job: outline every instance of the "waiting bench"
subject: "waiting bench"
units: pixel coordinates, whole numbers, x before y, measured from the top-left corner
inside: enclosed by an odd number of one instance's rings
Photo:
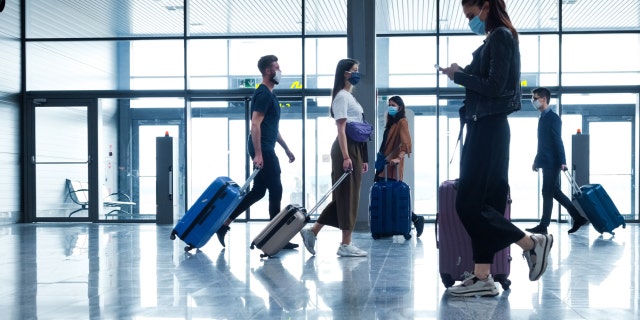
[[[104,194],[109,194],[103,200],[103,205],[111,210],[104,216],[119,216],[122,214],[127,215],[131,215],[132,207],[137,204],[131,201],[131,197],[130,196],[120,192],[113,193],[109,193],[105,186],[103,186],[103,190]],[[84,210],[88,210],[89,200],[89,195],[88,182],[66,179],[66,184],[69,196],[73,202],[81,206],[82,207],[70,213],[69,216],[70,217],[77,212]],[[127,206],[129,207],[129,211],[124,210],[121,208]]]

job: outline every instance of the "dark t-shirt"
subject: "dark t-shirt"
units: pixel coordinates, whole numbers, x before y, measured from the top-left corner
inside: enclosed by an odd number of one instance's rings
[[[253,95],[251,107],[251,114],[256,111],[264,114],[264,118],[261,124],[261,146],[263,150],[274,150],[279,130],[280,109],[278,100],[275,94],[270,91],[268,87],[261,83]],[[248,140],[252,143],[251,139]]]

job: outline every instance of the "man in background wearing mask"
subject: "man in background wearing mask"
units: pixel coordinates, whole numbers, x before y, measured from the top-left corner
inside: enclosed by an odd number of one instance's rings
[[[561,137],[561,129],[562,123],[560,117],[549,108],[550,96],[550,92],[547,88],[542,87],[532,90],[533,95],[532,100],[533,107],[541,112],[538,125],[538,138],[537,153],[532,166],[533,171],[537,171],[542,168],[543,181],[542,186],[543,208],[543,213],[539,224],[535,227],[524,230],[534,233],[547,234],[547,228],[550,224],[551,214],[553,206],[553,199],[556,199],[568,212],[573,220],[572,228],[567,232],[570,234],[575,232],[583,225],[587,223],[587,219],[581,216],[569,198],[563,194],[560,188],[559,180],[560,170],[567,170],[564,146]]]
[[[252,116],[250,134],[248,142],[248,151],[253,161],[254,168],[262,168],[254,179],[252,188],[224,224],[217,232],[217,236],[221,244],[225,246],[224,237],[230,229],[230,223],[257,201],[263,198],[267,190],[269,191],[269,214],[271,220],[280,212],[283,189],[281,181],[281,170],[279,160],[275,151],[276,141],[283,148],[291,164],[296,158],[290,150],[279,132],[280,108],[278,98],[273,92],[274,87],[281,81],[281,72],[276,55],[267,55],[260,58],[258,62],[258,68],[262,76],[262,82],[258,87],[253,95],[251,107]],[[299,244],[289,243],[283,249],[295,249]]]

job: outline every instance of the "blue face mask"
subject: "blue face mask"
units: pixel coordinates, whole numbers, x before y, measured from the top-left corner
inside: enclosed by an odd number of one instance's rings
[[[356,71],[352,72],[350,72],[352,77],[348,78],[348,80],[352,85],[356,85],[359,81],[360,79],[360,73]]]
[[[479,14],[469,21],[469,26],[472,32],[473,32],[478,35],[483,35],[486,33],[485,24],[484,22],[480,20],[479,16],[481,15],[483,9],[482,9]]]
[[[393,106],[389,106],[388,109],[388,114],[393,117],[394,116],[398,113],[398,107]]]

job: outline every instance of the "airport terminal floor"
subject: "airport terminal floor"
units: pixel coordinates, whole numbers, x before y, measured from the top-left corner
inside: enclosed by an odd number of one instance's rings
[[[603,238],[589,224],[571,236],[567,234],[569,223],[552,224],[549,230],[555,239],[546,273],[536,282],[528,281],[528,269],[518,246],[511,246],[511,288],[492,298],[456,298],[447,296],[438,271],[438,252],[435,241],[435,224],[427,224],[421,237],[407,240],[400,236],[373,240],[368,232],[355,232],[352,243],[369,252],[366,258],[341,258],[336,255],[341,232],[328,226],[319,234],[315,258],[306,251],[299,236],[292,241],[301,244],[299,249],[283,251],[270,258],[261,259],[259,250],[249,248],[251,241],[265,226],[264,222],[232,223],[224,249],[215,237],[197,253],[184,253],[184,242],[169,240],[172,225],[136,224],[58,224],[49,223],[0,225],[0,242],[4,248],[0,266],[0,310],[4,319],[496,319],[640,319],[640,224],[630,224],[624,229],[618,227],[614,238],[607,234]],[[532,227],[534,223],[516,223],[521,228]]]

